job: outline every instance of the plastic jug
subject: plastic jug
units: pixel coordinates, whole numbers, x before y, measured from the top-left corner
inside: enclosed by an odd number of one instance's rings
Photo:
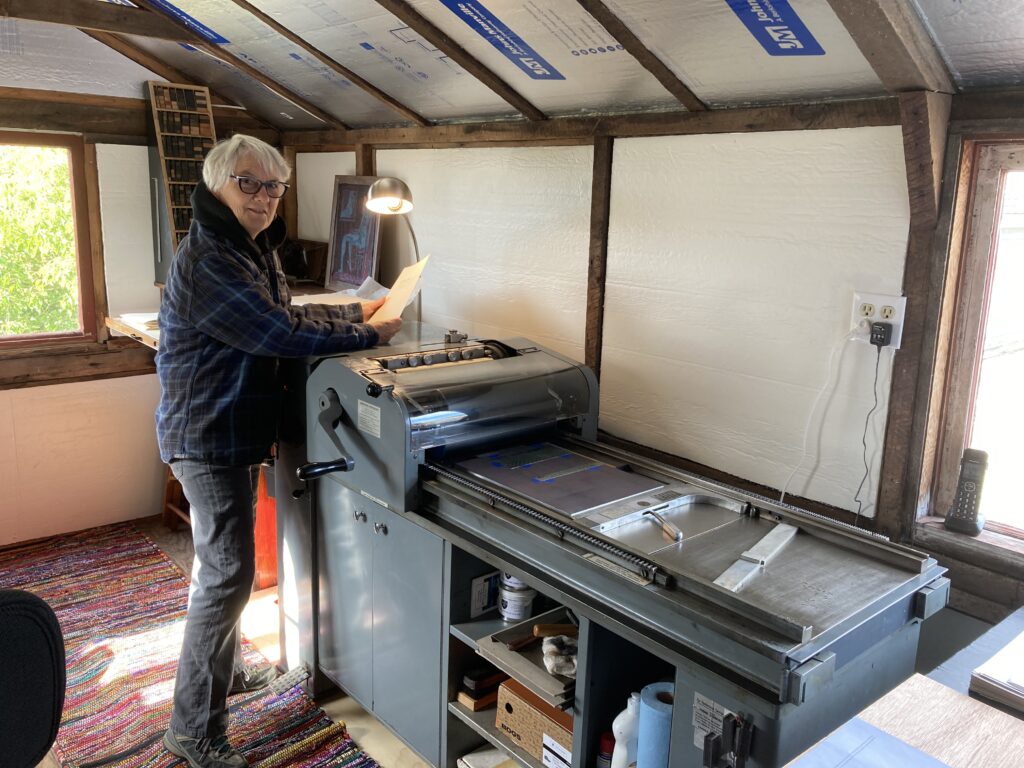
[[[640,695],[637,691],[630,694],[626,708],[615,717],[612,726],[612,732],[615,738],[615,746],[612,755],[611,768],[628,768],[636,763],[637,755],[637,744]]]

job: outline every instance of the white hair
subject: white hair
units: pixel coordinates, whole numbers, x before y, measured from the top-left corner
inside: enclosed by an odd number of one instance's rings
[[[277,180],[285,181],[289,178],[291,170],[284,158],[276,148],[257,138],[242,134],[235,134],[231,138],[218,142],[207,155],[203,167],[203,179],[208,189],[215,192],[228,183],[238,163],[242,158],[247,157],[263,167]]]

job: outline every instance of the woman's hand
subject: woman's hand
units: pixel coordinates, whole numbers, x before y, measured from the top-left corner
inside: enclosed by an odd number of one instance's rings
[[[375,312],[382,306],[386,299],[386,297],[368,301],[360,301],[361,304],[364,322],[368,322]]]
[[[402,318],[392,318],[392,319],[377,321],[370,321],[369,325],[373,327],[378,333],[378,343],[381,344],[388,342],[400,329],[402,325]]]

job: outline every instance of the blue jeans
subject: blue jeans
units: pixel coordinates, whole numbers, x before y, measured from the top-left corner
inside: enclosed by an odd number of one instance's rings
[[[176,676],[173,712],[170,727],[174,733],[194,738],[208,738],[226,733],[228,722],[227,696],[235,667],[240,663],[240,617],[250,596],[255,574],[254,515],[259,466],[225,466],[182,458],[173,462],[171,468],[189,502],[195,554],[192,570],[184,638]]]

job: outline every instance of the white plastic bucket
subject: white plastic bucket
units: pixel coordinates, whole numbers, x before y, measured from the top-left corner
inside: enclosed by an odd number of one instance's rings
[[[513,589],[503,583],[499,590],[499,613],[505,621],[521,621],[531,616],[532,603],[537,593],[532,589]]]
[[[529,586],[522,580],[507,572],[502,572],[501,577],[501,583],[506,586],[512,589],[529,589]]]

